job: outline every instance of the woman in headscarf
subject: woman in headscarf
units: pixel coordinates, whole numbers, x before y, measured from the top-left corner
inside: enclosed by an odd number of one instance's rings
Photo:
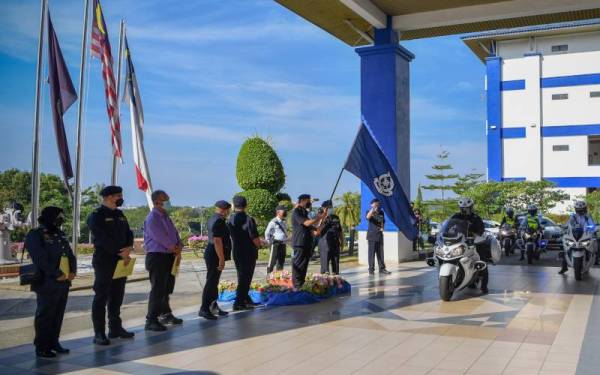
[[[70,351],[60,345],[59,338],[68,296],[69,288],[77,270],[76,259],[61,227],[65,221],[63,210],[57,207],[50,206],[43,209],[38,220],[40,225],[36,228],[31,230],[26,237],[25,246],[39,273],[38,281],[31,285],[31,290],[35,292],[37,297],[37,306],[34,323],[35,333],[34,344],[36,348],[36,356],[46,358],[56,357],[56,353],[66,354]]]

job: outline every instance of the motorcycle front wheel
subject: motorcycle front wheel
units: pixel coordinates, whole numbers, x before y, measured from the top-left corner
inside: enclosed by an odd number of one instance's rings
[[[581,257],[577,258],[574,258],[573,261],[573,265],[575,277],[576,280],[582,280],[583,262],[583,258]]]
[[[452,297],[454,289],[453,281],[451,276],[441,276],[439,279],[439,288],[440,298],[444,301],[450,301]]]

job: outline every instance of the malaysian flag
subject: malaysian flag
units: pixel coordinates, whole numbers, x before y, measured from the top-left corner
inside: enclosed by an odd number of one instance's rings
[[[118,106],[118,96],[115,77],[113,71],[113,58],[111,52],[111,48],[106,26],[99,0],[94,0],[92,35],[91,51],[93,56],[101,60],[102,64],[102,73],[105,85],[105,94],[107,106],[107,110],[110,123],[113,149],[114,155],[121,160],[122,156],[122,150],[120,124]]]

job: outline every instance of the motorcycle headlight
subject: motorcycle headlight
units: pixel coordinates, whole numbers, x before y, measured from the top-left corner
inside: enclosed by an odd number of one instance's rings
[[[580,244],[581,247],[588,247],[590,244],[590,240],[583,240],[585,241],[581,241]]]
[[[574,246],[575,243],[573,241],[566,239],[564,242],[564,243],[566,247],[570,247]]]
[[[438,256],[444,256],[445,254],[445,247],[441,246],[439,246],[435,248],[435,254]]]
[[[527,241],[528,240],[531,238],[531,235],[528,233],[524,233],[524,237]]]
[[[457,257],[463,255],[466,249],[467,248],[463,245],[459,245],[461,246],[458,246],[454,249],[452,250],[451,255],[453,257]]]

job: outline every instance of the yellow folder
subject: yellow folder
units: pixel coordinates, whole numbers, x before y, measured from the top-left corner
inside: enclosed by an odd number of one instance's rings
[[[126,266],[124,260],[119,260],[116,267],[114,272],[113,279],[117,279],[130,276],[133,272],[136,260],[136,258],[131,258],[128,264]]]
[[[60,271],[67,277],[68,277],[70,273],[70,269],[69,260],[68,256],[64,255],[62,255],[60,261]]]
[[[179,272],[180,264],[181,260],[181,256],[176,256],[172,267],[171,274],[175,277],[177,277]]]

